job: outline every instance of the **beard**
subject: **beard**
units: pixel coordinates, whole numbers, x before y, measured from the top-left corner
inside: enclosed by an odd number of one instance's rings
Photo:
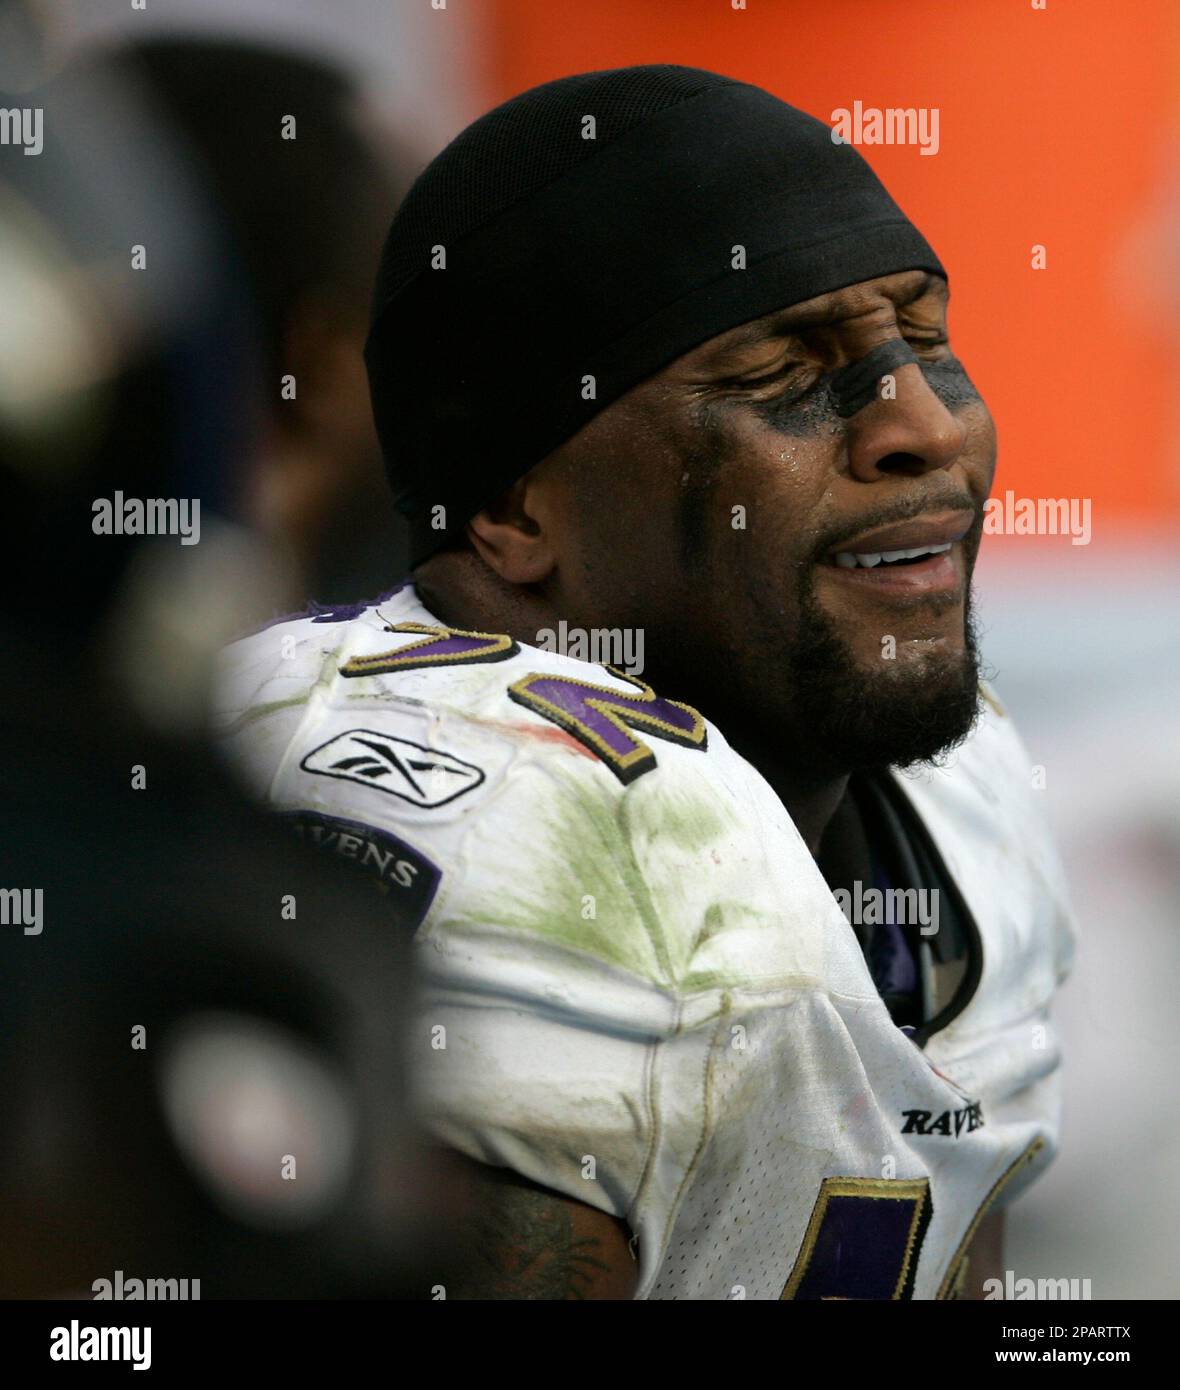
[[[970,584],[966,588],[963,649],[955,652],[931,652],[924,656],[881,662],[879,669],[867,669],[858,662],[815,597],[807,575],[800,585],[798,629],[782,654],[790,725],[800,735],[792,761],[798,769],[819,777],[936,762],[962,743],[972,731],[979,714],[980,659]]]

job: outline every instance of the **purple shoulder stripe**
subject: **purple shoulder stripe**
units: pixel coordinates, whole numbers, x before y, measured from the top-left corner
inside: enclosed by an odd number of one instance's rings
[[[363,612],[384,602],[412,585],[412,581],[408,579],[373,599],[357,601],[349,604],[325,605],[311,599],[304,610],[291,612],[271,618],[237,635],[232,642],[256,635],[273,627],[292,621],[309,618],[314,622],[328,623],[350,621],[360,616]]]

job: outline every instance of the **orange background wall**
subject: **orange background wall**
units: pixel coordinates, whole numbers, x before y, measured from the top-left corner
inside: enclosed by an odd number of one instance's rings
[[[493,0],[482,58],[489,105],[542,81],[578,71],[654,61],[705,67],[759,84],[826,121],[838,106],[939,107],[940,153],[922,157],[916,147],[861,146],[861,151],[938,251],[952,278],[952,341],[995,414],[1000,432],[1000,469],[995,486],[1025,496],[1092,498],[1095,537],[1127,525],[1173,527],[1180,519],[1180,18],[1177,0],[1048,0],[1044,12],[1021,0],[752,0],[747,10],[734,11],[728,0]],[[1047,270],[1029,268],[1033,243],[1047,248]]]

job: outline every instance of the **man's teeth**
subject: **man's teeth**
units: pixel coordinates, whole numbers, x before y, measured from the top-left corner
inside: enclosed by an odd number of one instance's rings
[[[909,549],[872,553],[854,553],[846,552],[836,553],[835,564],[842,568],[872,568],[882,563],[894,563],[901,560],[910,560],[929,555],[935,555],[947,552],[951,549],[951,543]]]

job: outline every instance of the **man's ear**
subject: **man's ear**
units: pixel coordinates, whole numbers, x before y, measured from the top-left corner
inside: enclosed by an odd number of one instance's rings
[[[517,481],[491,505],[480,512],[467,525],[467,536],[476,553],[501,578],[514,585],[540,584],[551,575],[557,563],[551,531],[538,518],[536,481],[527,477]]]

